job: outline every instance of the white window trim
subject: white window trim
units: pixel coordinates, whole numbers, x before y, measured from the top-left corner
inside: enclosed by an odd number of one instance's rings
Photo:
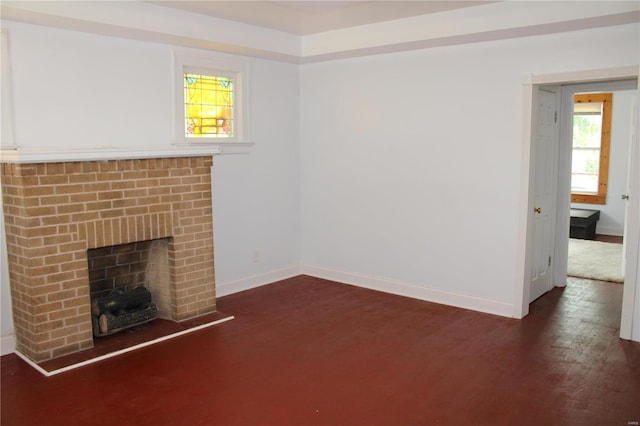
[[[173,112],[174,120],[174,146],[210,146],[219,148],[221,154],[249,153],[254,143],[250,142],[249,129],[249,66],[248,62],[233,61],[228,59],[214,56],[183,53],[173,51],[173,82],[174,104]],[[184,118],[184,89],[183,80],[185,71],[202,74],[229,77],[234,80],[234,136],[230,138],[210,138],[206,137],[192,138],[185,137]]]

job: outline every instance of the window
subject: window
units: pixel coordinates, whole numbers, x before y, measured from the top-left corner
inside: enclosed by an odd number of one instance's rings
[[[206,137],[223,138],[232,138],[234,134],[233,111],[234,102],[233,79],[228,77],[212,76],[186,72],[184,76],[184,102],[185,136],[189,138],[193,137],[198,138]]]
[[[232,62],[213,56],[199,56],[174,53],[174,73],[175,99],[174,103],[175,127],[175,144],[180,145],[205,145],[220,146],[222,153],[240,153],[249,152],[250,145],[248,138],[248,64]]]
[[[612,93],[590,93],[588,94],[575,94],[574,99],[572,161],[571,178],[571,201],[577,203],[606,204],[609,158],[612,97]]]

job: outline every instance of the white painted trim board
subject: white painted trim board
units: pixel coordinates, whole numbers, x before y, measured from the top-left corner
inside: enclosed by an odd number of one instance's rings
[[[294,265],[288,267],[260,274],[248,276],[237,280],[222,283],[216,282],[216,296],[221,297],[243,291],[251,289],[300,275],[302,273],[300,265]]]
[[[14,352],[16,347],[15,336],[13,333],[0,337],[0,355],[3,356]]]
[[[130,347],[100,356],[84,361],[54,370],[50,371],[45,370],[36,363],[18,351],[15,351],[15,354],[46,377],[50,377],[59,374],[101,361],[121,355],[139,349],[200,330],[235,319],[234,315],[181,331],[146,342],[141,343]]]
[[[506,317],[512,317],[513,307],[509,304],[448,291],[420,286],[410,283],[402,282],[385,278],[350,272],[339,271],[324,267],[303,264],[302,273],[310,276],[330,280],[392,294],[445,305]]]

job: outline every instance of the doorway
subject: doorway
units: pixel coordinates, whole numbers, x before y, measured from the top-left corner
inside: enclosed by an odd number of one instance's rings
[[[634,79],[617,82],[594,83],[564,86],[563,102],[570,106],[573,98],[574,111],[562,117],[561,125],[565,130],[567,140],[561,141],[566,144],[574,143],[571,173],[576,173],[571,179],[571,230],[569,244],[568,275],[603,281],[623,282],[624,271],[623,241],[626,213],[626,201],[629,165],[629,151],[631,139],[632,113],[638,95]],[[569,133],[572,128],[579,130],[577,134]]]
[[[522,165],[522,180],[524,199],[520,210],[522,227],[520,228],[518,269],[523,281],[516,289],[514,303],[514,317],[521,318],[529,313],[529,296],[531,288],[531,274],[535,250],[534,241],[535,177],[537,169],[535,151],[537,147],[536,111],[539,89],[550,86],[562,86],[564,97],[572,92],[593,90],[594,85],[599,84],[606,88],[601,90],[614,90],[637,89],[638,67],[620,68],[540,76],[532,76],[525,86],[524,115],[524,147]],[[557,205],[555,210],[556,220],[551,234],[552,272],[553,286],[566,286],[566,279],[570,208],[570,176],[569,167],[571,155],[570,146],[565,144],[560,147],[557,157],[560,165],[557,181]],[[638,328],[640,324],[632,324],[634,313],[640,312],[640,301],[636,299],[638,257],[640,210],[638,200],[639,188],[631,188],[628,216],[629,221],[628,226],[626,250],[626,275],[631,278],[625,281],[620,334],[620,338],[632,339],[632,325]],[[633,158],[630,171],[637,176],[638,160]],[[567,102],[561,102],[562,110],[569,109]],[[574,101],[570,101],[570,106],[572,111]],[[634,127],[636,136],[638,123]],[[567,140],[566,135],[562,134],[562,139]],[[637,338],[634,330],[634,340]]]
[[[569,270],[587,268],[586,275],[579,276],[607,281],[620,281],[623,274],[622,270],[624,254],[622,246],[611,246],[611,243],[623,241],[626,213],[626,203],[622,197],[627,191],[631,134],[630,129],[635,125],[631,118],[633,106],[638,96],[637,79],[625,79],[616,81],[570,84],[562,85],[561,92],[560,131],[561,133],[560,154],[566,161],[561,161],[559,169],[559,185],[564,187],[558,199],[558,204],[571,199],[570,208],[575,222],[583,225],[593,219],[590,232],[572,227],[570,235],[577,238],[596,239],[602,241],[594,243],[578,239],[568,241],[569,252],[581,252],[591,257],[597,252],[601,252],[602,258],[575,262],[568,257]],[[607,139],[605,173],[597,180],[603,180],[606,184],[595,189],[602,195],[588,196],[572,194],[571,166],[575,95],[590,98],[606,98],[611,105],[605,111],[609,117],[610,132],[605,128]],[[566,281],[564,275],[567,269],[559,269],[554,276],[555,286],[563,286]],[[595,265],[601,260],[607,263],[609,272],[605,266],[600,271]],[[565,197],[567,181],[570,197]],[[594,235],[597,228],[601,235]],[[606,237],[613,234],[618,237]],[[617,259],[609,259],[612,255]]]

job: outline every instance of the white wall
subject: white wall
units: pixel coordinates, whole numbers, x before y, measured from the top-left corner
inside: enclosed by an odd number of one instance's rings
[[[474,44],[305,65],[301,69],[303,271],[318,275],[402,294],[511,316],[514,290],[519,278],[515,272],[518,231],[518,213],[522,133],[523,83],[528,75],[634,65],[638,63],[639,41],[637,24],[584,31]]]
[[[613,91],[610,156],[607,195],[606,204],[602,205],[579,203],[571,203],[571,208],[576,208],[600,210],[600,218],[596,227],[596,233],[600,234],[622,236],[624,229],[625,203],[621,198],[622,194],[626,193],[627,184],[630,136],[631,114],[631,107],[633,99],[637,96],[635,90]]]
[[[9,278],[7,266],[8,262],[7,255],[5,248],[5,238],[4,215],[0,213],[0,236],[2,240],[0,243],[0,328],[0,355],[12,352],[15,346],[13,327],[13,322],[11,310],[11,303],[9,285]],[[1,188],[0,189],[0,206],[2,205]]]
[[[3,21],[3,28],[9,30],[14,104],[15,140],[23,148],[72,146],[77,147],[127,146],[136,145],[165,147],[172,141],[172,83],[171,46],[92,35]],[[255,144],[250,154],[217,156],[214,160],[214,230],[217,292],[223,295],[300,273],[299,73],[296,65],[257,59],[242,58],[250,63],[250,133]],[[3,336],[9,336],[12,329],[5,264],[0,279]],[[253,261],[257,250],[258,262]]]
[[[512,305],[516,282],[516,259],[521,167],[523,85],[528,75],[638,65],[638,28],[636,24],[559,34],[463,45],[298,66],[251,58],[251,135],[256,144],[251,154],[216,156],[214,168],[214,218],[216,273],[219,296],[299,273],[301,256],[303,272],[397,293],[508,316],[513,312]],[[3,21],[10,33],[16,143],[25,147],[130,145],[165,146],[171,141],[171,46],[76,33]],[[2,297],[2,334],[9,330],[4,323],[9,303]],[[9,285],[0,273],[3,296]]]

